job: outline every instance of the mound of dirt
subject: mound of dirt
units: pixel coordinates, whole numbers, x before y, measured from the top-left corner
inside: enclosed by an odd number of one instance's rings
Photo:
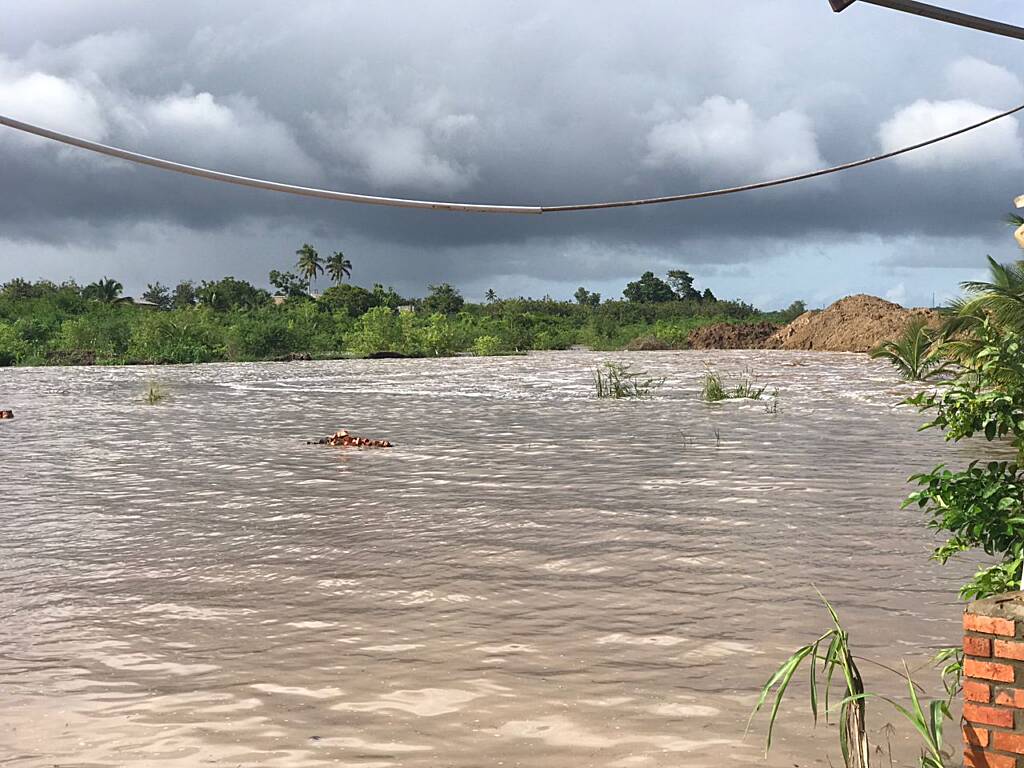
[[[724,323],[706,326],[696,329],[690,333],[688,340],[691,349],[756,349],[763,348],[768,339],[779,330],[779,325],[767,322],[750,325],[743,325]]]
[[[866,352],[883,342],[897,338],[912,320],[922,317],[932,326],[939,324],[939,313],[926,309],[909,309],[874,296],[861,294],[843,298],[822,311],[806,312],[766,340],[765,348],[791,350],[808,350],[842,352]]]

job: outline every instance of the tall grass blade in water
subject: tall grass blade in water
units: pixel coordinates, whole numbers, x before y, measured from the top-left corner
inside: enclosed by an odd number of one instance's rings
[[[758,387],[750,377],[745,377],[734,387],[730,389],[724,383],[719,373],[709,369],[705,374],[701,395],[702,400],[709,403],[732,399],[745,399],[760,400],[767,390],[767,385]]]
[[[156,383],[150,383],[148,386],[143,398],[145,403],[149,405],[158,405],[164,401],[169,397],[165,389]]]
[[[822,597],[835,625],[813,642],[798,649],[781,665],[763,687],[751,716],[751,721],[773,693],[775,698],[771,709],[765,751],[770,751],[775,722],[786,692],[796,672],[804,661],[809,659],[810,705],[813,721],[817,724],[819,709],[819,659],[822,663],[820,674],[824,677],[823,706],[827,717],[834,673],[840,671],[845,685],[844,696],[840,704],[840,745],[845,764],[849,768],[868,768],[870,760],[870,749],[865,722],[866,718],[865,691],[861,675],[849,647],[849,637],[832,606]]]
[[[706,402],[718,402],[729,398],[729,395],[725,388],[720,375],[712,371],[708,371],[705,375],[704,382],[700,398]]]
[[[820,701],[827,719],[834,675],[839,671],[843,685],[843,697],[836,705],[839,709],[839,742],[846,768],[869,768],[871,751],[866,726],[866,700],[873,697],[881,699],[891,705],[917,732],[923,743],[919,766],[923,768],[945,768],[948,755],[943,743],[943,722],[949,716],[949,702],[941,700],[929,701],[927,714],[921,704],[917,688],[905,663],[903,677],[908,687],[910,707],[906,707],[891,699],[866,692],[862,676],[850,648],[848,634],[830,603],[820,594],[834,625],[813,642],[798,649],[781,665],[763,687],[750,719],[757,715],[774,694],[766,740],[766,754],[770,750],[775,723],[786,692],[796,672],[805,661],[809,662],[809,701],[813,722],[817,724]]]
[[[650,377],[645,372],[633,372],[630,365],[607,361],[597,368],[594,375],[594,381],[597,397],[604,399],[641,398],[650,397],[656,389],[664,384],[665,379]]]

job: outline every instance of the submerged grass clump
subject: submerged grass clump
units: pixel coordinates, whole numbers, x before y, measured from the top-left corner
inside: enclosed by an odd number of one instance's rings
[[[168,399],[168,394],[162,386],[152,381],[148,386],[143,396],[144,402],[149,405],[157,405]]]
[[[768,389],[767,385],[761,386],[756,385],[750,377],[745,375],[736,386],[730,388],[725,385],[721,376],[716,371],[708,370],[705,374],[701,395],[701,399],[709,403],[732,399],[744,399],[761,400]],[[778,394],[776,389],[775,396]]]
[[[633,372],[630,365],[607,361],[595,370],[594,379],[597,398],[606,399],[639,398],[650,397],[656,389],[664,384],[665,379],[650,377],[645,372]]]

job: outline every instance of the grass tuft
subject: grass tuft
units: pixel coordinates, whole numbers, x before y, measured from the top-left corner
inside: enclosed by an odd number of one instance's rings
[[[594,381],[597,397],[603,399],[644,398],[652,396],[654,391],[665,383],[665,378],[653,378],[642,372],[633,372],[630,365],[607,361],[595,370]]]
[[[157,405],[168,399],[168,394],[162,386],[152,381],[147,387],[143,397],[144,402],[149,405]]]
[[[726,386],[721,376],[715,371],[710,369],[706,371],[701,393],[701,400],[710,403],[731,399],[742,399],[761,400],[768,389],[767,385],[757,386],[751,378],[745,375],[735,387],[730,388]],[[777,389],[775,393],[776,399],[778,394]]]

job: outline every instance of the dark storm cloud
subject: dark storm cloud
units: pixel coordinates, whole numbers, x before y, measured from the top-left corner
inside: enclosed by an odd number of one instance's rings
[[[366,193],[505,203],[560,203],[675,193],[781,175],[864,156],[978,119],[1024,96],[1024,87],[1013,71],[1020,45],[864,6],[834,16],[824,0],[546,3],[244,2],[145,4],[108,0],[82,4],[45,0],[31,5],[4,3],[7,21],[0,43],[0,112],[137,150],[234,172]],[[951,256],[953,243],[993,238],[993,224],[1019,189],[1024,153],[1017,121],[1005,121],[937,153],[780,190],[651,209],[514,218],[379,209],[280,197],[125,165],[0,132],[0,271],[13,273],[30,253],[39,273],[125,269],[131,280],[153,274],[154,259],[168,280],[183,277],[196,249],[216,242],[216,272],[261,276],[304,238],[337,244],[374,265],[363,276],[410,283],[519,275],[524,285],[618,278],[650,265],[751,263],[809,249],[819,255],[852,241],[918,244],[901,263],[910,264],[929,248],[962,266],[977,264],[978,253]],[[1024,24],[1019,5],[986,0],[970,10]],[[134,265],[124,251],[146,249],[152,260]]]

